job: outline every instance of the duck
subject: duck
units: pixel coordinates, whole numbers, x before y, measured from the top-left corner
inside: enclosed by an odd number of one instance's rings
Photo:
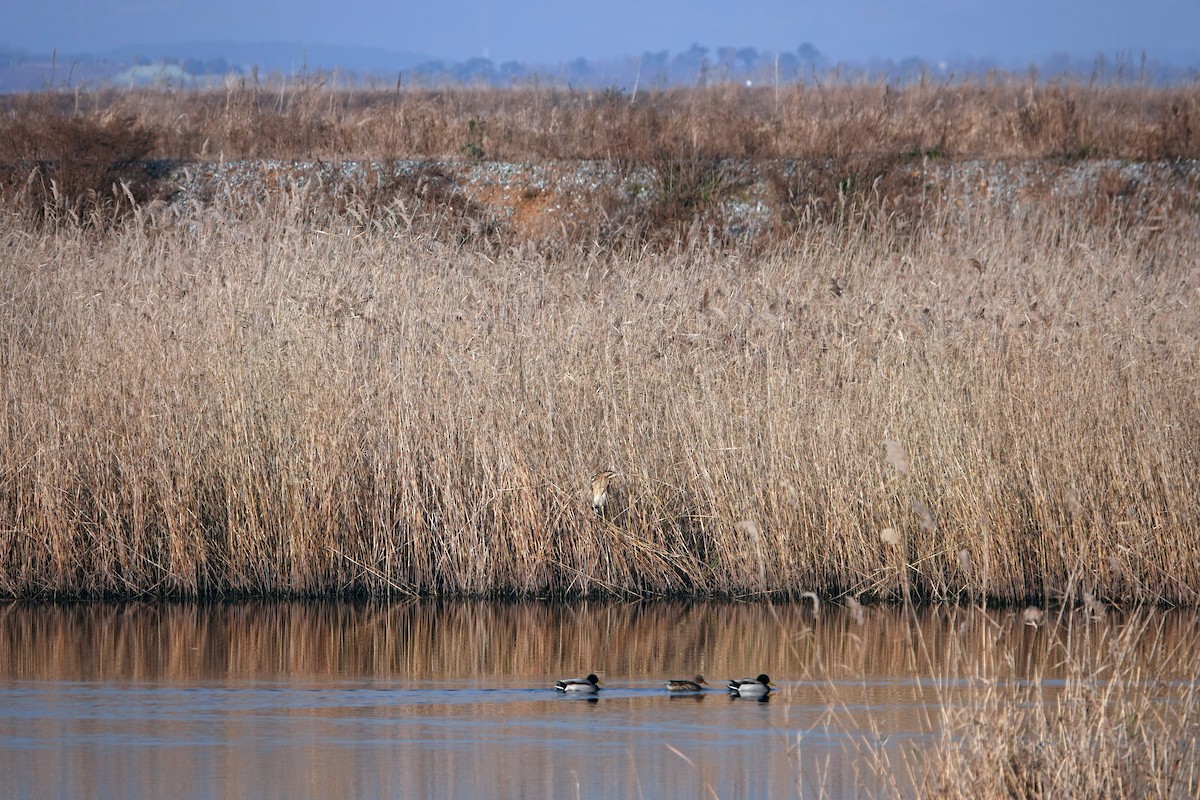
[[[555,686],[558,691],[585,694],[595,694],[601,687],[598,677],[594,674],[589,674],[586,678],[580,679],[565,679],[557,681]]]
[[[774,686],[767,674],[760,674],[754,679],[734,679],[729,681],[727,685],[729,692],[744,697],[761,697],[767,695]]]
[[[708,685],[702,676],[697,673],[692,680],[684,679],[673,679],[666,682],[666,688],[673,693],[693,693],[703,691],[703,687]]]

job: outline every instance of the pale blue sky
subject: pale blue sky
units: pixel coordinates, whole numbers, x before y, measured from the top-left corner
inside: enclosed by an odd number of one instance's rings
[[[809,41],[831,59],[987,57],[1006,63],[1028,63],[1060,52],[1082,57],[1146,52],[1153,58],[1188,64],[1200,63],[1200,0],[828,0],[819,3],[808,0],[615,0],[585,3],[566,0],[426,0],[422,2],[369,0],[61,0],[0,0],[0,47],[63,53],[97,52],[130,45],[154,45],[201,41],[288,42],[374,47],[457,60],[486,54],[498,63],[509,59],[548,64],[580,56],[599,58],[666,50],[676,53],[696,43],[712,48],[721,45],[750,46],[769,51],[792,51]]]

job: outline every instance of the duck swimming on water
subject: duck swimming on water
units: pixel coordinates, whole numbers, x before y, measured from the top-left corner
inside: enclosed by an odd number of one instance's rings
[[[768,694],[774,686],[767,674],[760,674],[754,679],[735,679],[728,682],[727,687],[730,693],[743,697],[762,697]]]
[[[703,687],[708,685],[702,676],[698,674],[691,680],[683,679],[676,679],[670,680],[665,684],[668,690],[673,693],[693,693],[703,691]]]
[[[586,694],[595,694],[601,687],[598,677],[594,674],[589,674],[586,678],[580,679],[564,679],[556,682],[555,687],[558,691],[564,692]]]

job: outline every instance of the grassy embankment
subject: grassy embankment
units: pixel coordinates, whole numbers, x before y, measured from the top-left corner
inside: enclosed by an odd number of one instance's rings
[[[282,91],[91,93],[4,99],[0,286],[0,594],[22,596],[272,593],[730,594],[798,593],[1005,602],[1196,602],[1200,597],[1200,272],[1196,182],[1137,191],[1111,166],[1090,195],[1029,186],[1011,205],[925,191],[916,166],[931,159],[1195,158],[1200,147],[1194,91],[1137,87],[1029,87],[1000,81],[979,85],[674,91],[626,97],[557,91],[368,93],[308,86]],[[658,175],[648,210],[614,197],[602,215],[530,242],[447,187],[388,179],[393,158],[601,159]],[[382,165],[356,194],[334,196],[321,184],[283,186],[260,198],[216,197],[186,215],[161,199],[162,184],[144,158],[216,158],[376,158]],[[730,176],[747,163],[768,174],[775,192],[769,226],[742,240],[722,226],[723,203],[742,189]],[[621,476],[608,518],[591,513],[589,475],[609,467]]]

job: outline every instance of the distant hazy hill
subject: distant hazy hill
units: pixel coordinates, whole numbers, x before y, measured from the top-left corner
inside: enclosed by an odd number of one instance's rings
[[[207,60],[222,58],[232,65],[246,68],[257,65],[261,71],[298,72],[303,68],[310,70],[328,70],[336,68],[354,71],[382,72],[405,69],[432,58],[425,54],[397,51],[379,48],[285,42],[240,43],[212,41],[182,43],[167,45],[136,45],[123,47],[103,54],[108,60],[131,62],[139,58],[153,61],[194,59]]]
[[[275,72],[293,74],[302,71],[327,71],[337,69],[358,73],[385,74],[406,70],[431,59],[429,55],[376,48],[282,42],[245,43],[210,41],[133,45],[101,52],[77,53],[35,53],[0,46],[0,92],[35,91],[55,86],[111,83],[148,82],[147,76],[158,75],[184,85],[196,78],[232,72],[247,72],[255,67],[264,75]]]

